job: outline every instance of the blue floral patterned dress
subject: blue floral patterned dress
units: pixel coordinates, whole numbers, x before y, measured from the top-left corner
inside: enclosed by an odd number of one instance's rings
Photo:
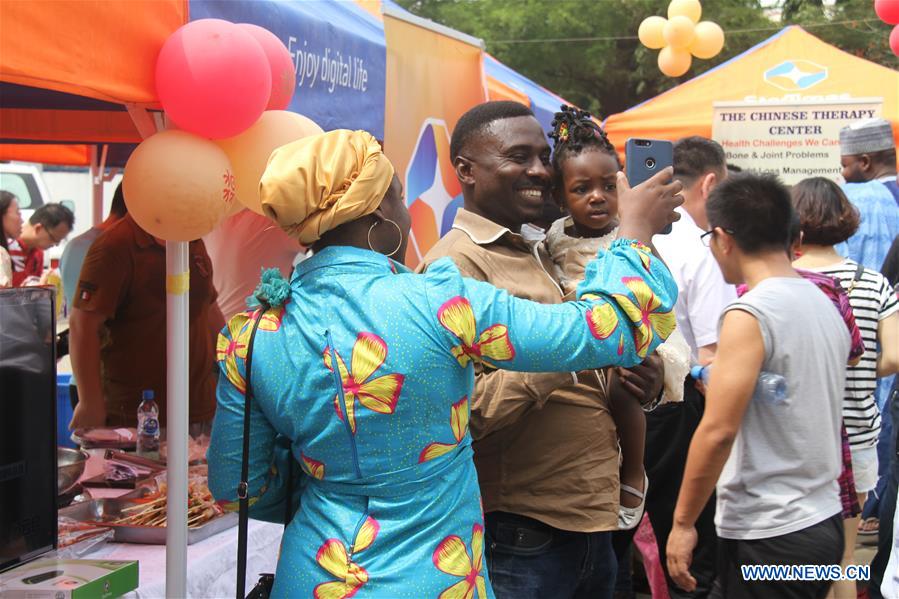
[[[249,312],[233,318],[220,336],[218,405],[208,457],[210,488],[217,499],[233,508],[240,475],[247,343],[254,318],[261,317],[252,356],[251,448],[249,486],[251,516],[265,518],[284,497],[283,472],[274,467],[277,435],[287,437],[305,478],[301,506],[285,532],[273,592],[275,596],[326,599],[365,597],[467,599],[493,597],[483,556],[483,516],[468,427],[475,361],[497,368],[527,371],[574,371],[614,364],[634,366],[674,329],[675,284],[664,264],[641,245],[621,239],[589,265],[576,302],[546,306],[515,298],[488,284],[464,278],[448,258],[435,262],[425,274],[413,274],[380,254],[348,247],[329,247],[299,265],[292,277],[286,302],[262,314]]]

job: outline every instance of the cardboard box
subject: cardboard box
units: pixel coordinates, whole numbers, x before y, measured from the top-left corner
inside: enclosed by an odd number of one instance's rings
[[[134,560],[98,560],[82,559],[68,560],[42,559],[19,566],[0,575],[0,596],[12,598],[31,599],[106,599],[120,596],[138,588],[139,580],[138,562]]]

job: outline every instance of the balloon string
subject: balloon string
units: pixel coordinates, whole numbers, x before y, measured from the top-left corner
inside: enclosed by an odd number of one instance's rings
[[[635,34],[631,36],[576,37],[572,38],[515,39],[499,40],[484,40],[488,43],[526,44],[543,43],[581,42],[600,41],[633,40],[639,40]],[[871,18],[815,23],[795,23],[805,29],[811,28],[851,24],[861,24],[875,22],[883,22],[876,18]],[[725,30],[726,35],[772,31],[780,31],[784,26],[776,27]]]

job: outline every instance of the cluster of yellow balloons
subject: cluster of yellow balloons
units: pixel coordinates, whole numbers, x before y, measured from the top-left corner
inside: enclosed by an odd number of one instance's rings
[[[710,21],[700,21],[702,8],[699,0],[671,0],[668,9],[668,19],[658,16],[650,16],[643,20],[639,26],[638,37],[641,43],[649,49],[661,49],[658,58],[658,66],[662,73],[671,77],[681,76],[691,67],[692,57],[703,59],[712,58],[720,52],[724,43],[724,32],[718,24]]]

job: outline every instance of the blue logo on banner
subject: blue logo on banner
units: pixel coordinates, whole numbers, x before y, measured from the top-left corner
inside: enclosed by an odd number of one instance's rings
[[[828,69],[822,66],[807,60],[798,59],[785,61],[768,70],[764,74],[764,79],[772,85],[785,91],[798,91],[807,89],[825,80],[828,76]]]

